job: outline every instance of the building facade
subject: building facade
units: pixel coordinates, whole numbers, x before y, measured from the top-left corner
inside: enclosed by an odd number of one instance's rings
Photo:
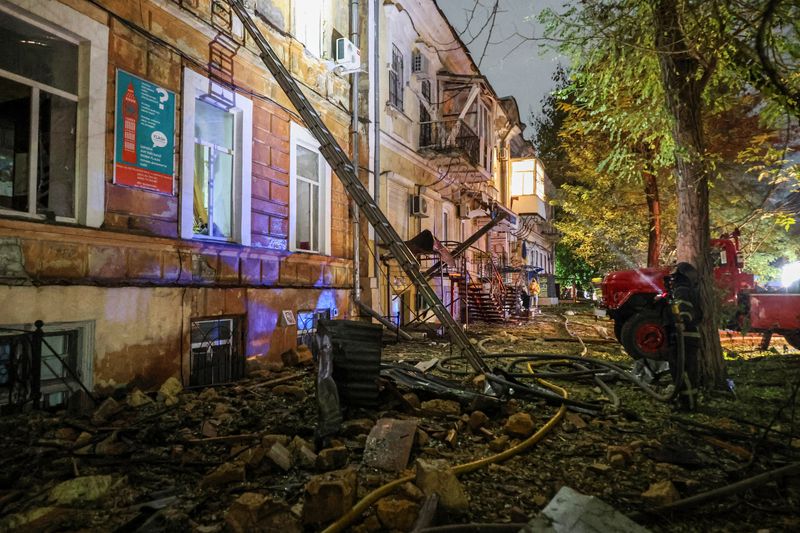
[[[254,44],[225,0],[0,0],[0,33],[5,52],[0,60],[0,368],[23,349],[14,336],[40,320],[44,323],[42,386],[46,405],[62,403],[79,378],[89,389],[107,393],[121,386],[153,388],[172,376],[189,386],[234,380],[248,356],[278,357],[312,331],[319,318],[364,318],[364,309],[399,324],[431,320],[412,285],[363,219],[356,234],[354,208],[324,159],[316,141],[260,59]],[[445,267],[434,272],[430,281],[453,315],[463,322],[507,317],[508,291],[518,291],[524,266],[538,265],[552,273],[552,248],[534,248],[529,217],[549,218],[543,188],[517,191],[522,165],[535,160],[514,100],[497,96],[435,1],[253,0],[245,2],[261,31],[342,147],[357,155],[361,178],[404,241],[429,231],[435,246],[417,252],[423,270],[447,260]],[[343,73],[335,61],[339,39],[349,36],[360,43],[363,73]],[[452,260],[448,254],[470,238],[474,241]],[[486,301],[498,308],[478,317]]]
[[[256,49],[225,2],[214,0],[3,0],[0,5],[4,53],[0,71],[0,328],[26,329],[42,319],[49,346],[42,355],[51,364],[42,373],[46,402],[59,403],[66,374],[52,351],[75,366],[87,387],[104,392],[123,385],[152,388],[171,376],[181,376],[186,385],[229,379],[236,371],[232,359],[258,355],[277,356],[297,343],[298,333],[313,327],[316,316],[348,317],[352,274],[352,241],[346,193],[325,162],[317,144],[259,58]],[[336,38],[350,29],[346,0],[297,1],[249,2],[258,12],[257,23],[342,146],[349,147],[349,80],[332,72],[326,63]],[[0,338],[0,358],[8,358],[13,346]]]

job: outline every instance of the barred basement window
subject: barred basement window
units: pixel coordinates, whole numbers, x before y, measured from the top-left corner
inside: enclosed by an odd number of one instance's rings
[[[331,315],[330,309],[318,309],[316,310],[303,310],[297,312],[297,344],[300,345],[302,344],[310,347],[317,328],[318,321],[321,319],[329,320]]]
[[[243,347],[242,322],[242,317],[219,317],[221,318],[192,320],[191,328],[190,386],[205,386],[234,381],[243,377],[245,361]]]

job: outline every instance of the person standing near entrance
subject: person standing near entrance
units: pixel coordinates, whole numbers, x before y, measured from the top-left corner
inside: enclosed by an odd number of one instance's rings
[[[540,286],[537,278],[535,277],[531,279],[528,289],[530,297],[532,301],[534,312],[535,313],[538,309]]]

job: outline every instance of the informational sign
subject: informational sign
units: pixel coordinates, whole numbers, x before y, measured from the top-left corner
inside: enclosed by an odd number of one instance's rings
[[[114,183],[145,189],[166,194],[173,194],[175,117],[175,93],[121,70],[117,70],[116,83],[115,146]]]

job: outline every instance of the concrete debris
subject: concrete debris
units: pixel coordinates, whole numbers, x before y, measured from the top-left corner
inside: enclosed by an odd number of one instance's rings
[[[153,403],[153,400],[145,393],[138,389],[134,389],[128,396],[127,401],[128,405],[132,407],[136,408]]]
[[[92,423],[96,425],[102,425],[110,420],[125,407],[110,397],[105,399],[92,415]]]
[[[307,395],[305,391],[302,387],[291,385],[281,384],[283,385],[278,385],[272,389],[272,392],[279,395],[284,395],[290,397],[296,401],[304,401]]]
[[[471,430],[474,432],[482,427],[488,422],[489,418],[486,414],[481,411],[475,411],[470,414],[468,423]]]
[[[439,495],[441,507],[453,511],[465,511],[469,505],[468,497],[464,488],[449,465],[443,460],[429,460],[417,459],[416,464],[416,479],[415,484],[427,495],[435,493]]]
[[[666,505],[674,502],[680,499],[680,494],[674,485],[669,479],[650,484],[648,490],[641,494],[642,499],[646,501],[651,505],[655,507]]]
[[[167,406],[171,406],[176,405],[179,401],[178,395],[183,391],[183,387],[179,380],[174,377],[170,377],[161,386],[158,393],[158,398]]]
[[[266,496],[257,493],[247,492],[238,497],[225,513],[225,522],[229,530],[235,533],[262,532],[300,533],[302,529],[300,519],[285,502],[275,501]]]
[[[115,483],[114,478],[110,475],[96,475],[79,477],[66,481],[60,483],[51,489],[48,497],[49,501],[59,505],[70,505],[77,502],[91,502],[99,500],[108,495]]]
[[[357,419],[347,420],[342,423],[340,434],[346,437],[354,437],[360,435],[365,435],[370,432],[375,424],[375,422],[370,419],[361,418]]]
[[[225,463],[205,476],[200,483],[201,488],[211,488],[245,481],[245,468],[242,464],[236,463]]]
[[[417,429],[417,420],[403,420],[384,418],[378,420],[367,438],[363,458],[366,465],[388,471],[400,472],[406,468]]]
[[[347,464],[348,458],[348,449],[344,446],[335,446],[337,447],[328,448],[321,450],[318,454],[316,465],[318,469],[323,471],[339,469],[343,468]]]
[[[382,525],[389,530],[410,531],[414,525],[419,511],[419,504],[408,500],[391,497],[386,497],[379,500],[376,505],[376,509],[377,515]]]
[[[566,486],[560,489],[542,512],[542,517],[536,518],[529,523],[533,531],[548,531],[558,533],[587,533],[600,531],[610,533],[648,533],[647,529],[641,526],[596,497],[584,495]]]
[[[266,457],[270,459],[273,463],[285,471],[287,471],[291,469],[293,465],[293,458],[292,454],[284,445],[279,442],[275,442],[266,452]]]
[[[314,476],[305,484],[304,500],[302,514],[302,520],[304,524],[320,524],[329,522],[340,517],[350,510],[355,502],[357,483],[357,474],[354,468],[343,469],[343,470],[332,471],[321,475]]]
[[[504,428],[506,432],[513,436],[524,437],[530,436],[534,431],[535,427],[531,417],[528,413],[520,412],[510,416],[507,421]]]
[[[460,416],[461,412],[461,407],[459,403],[451,400],[434,399],[427,401],[421,403],[421,409],[426,412],[433,414],[431,415],[452,416]]]

